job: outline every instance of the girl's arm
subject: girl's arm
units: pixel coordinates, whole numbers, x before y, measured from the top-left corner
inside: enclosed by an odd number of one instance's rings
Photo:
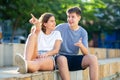
[[[62,41],[60,40],[56,40],[53,50],[47,52],[48,56],[51,56],[57,54],[59,51],[61,44]]]
[[[30,23],[34,25],[33,27],[32,25],[31,32],[31,33],[34,32],[37,34],[40,32],[41,28],[41,24],[39,20],[32,14],[31,15],[32,17],[29,21]]]
[[[59,53],[59,51],[61,44],[62,41],[60,40],[56,40],[53,50],[49,51],[44,54],[42,54],[38,57],[45,57],[52,56],[58,53]]]

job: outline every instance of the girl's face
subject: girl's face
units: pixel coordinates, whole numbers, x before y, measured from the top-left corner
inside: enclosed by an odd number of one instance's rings
[[[46,21],[48,22],[43,24],[46,26],[46,30],[50,30],[50,31],[55,29],[56,24],[55,17],[53,16],[51,17],[50,17],[48,21]]]
[[[67,20],[69,24],[71,27],[78,26],[78,24],[80,20],[81,17],[75,13],[68,13],[67,16]]]

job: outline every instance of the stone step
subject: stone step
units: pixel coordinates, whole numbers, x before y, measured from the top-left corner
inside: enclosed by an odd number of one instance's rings
[[[5,44],[0,44],[0,66],[3,66],[1,67],[6,66],[14,66],[15,64],[14,58],[17,53],[21,53],[23,55],[24,48],[25,44],[10,43],[3,43]],[[93,54],[97,56],[98,58],[99,59],[115,58],[120,57],[120,49],[112,49],[98,48],[91,48],[93,47],[89,48],[90,55],[91,54]]]
[[[92,54],[96,55],[98,59],[102,59],[111,58],[119,58],[120,56],[120,49],[112,49],[98,48],[89,48],[89,52]]]
[[[59,76],[59,71],[55,70],[57,71],[42,71],[41,73],[41,71],[33,73],[21,74],[18,72],[17,73],[18,67],[0,67],[0,80],[61,80]],[[119,77],[120,79],[120,58],[109,58],[111,59],[106,59],[100,60],[98,61],[99,65],[99,80],[120,80]],[[87,69],[83,71],[76,71],[70,72],[71,78],[71,80],[90,80],[89,77],[89,69]]]
[[[98,61],[99,65],[99,79],[106,78],[110,76],[117,76],[119,73],[120,75],[120,58],[109,58],[111,59],[106,59],[100,60]],[[110,80],[109,78],[108,80]],[[113,78],[114,77],[112,77],[112,78]]]

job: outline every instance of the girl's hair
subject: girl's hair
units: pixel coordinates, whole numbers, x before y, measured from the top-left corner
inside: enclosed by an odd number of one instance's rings
[[[39,19],[39,20],[41,24],[41,29],[45,34],[46,30],[46,26],[45,28],[44,23],[47,23],[50,17],[55,16],[51,13],[46,13],[42,14],[40,18]]]
[[[76,13],[77,15],[81,15],[81,9],[78,7],[71,7],[73,8],[69,8],[66,12],[67,14],[72,13]]]

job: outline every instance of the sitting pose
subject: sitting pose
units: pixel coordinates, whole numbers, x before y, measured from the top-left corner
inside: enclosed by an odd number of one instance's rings
[[[58,66],[60,75],[62,79],[63,80],[70,80],[69,70],[70,71],[83,70],[87,68],[88,66],[89,68],[90,80],[98,80],[98,64],[97,57],[94,55],[89,54],[88,49],[88,37],[87,32],[83,27],[78,24],[81,18],[81,11],[79,7],[71,7],[73,8],[69,8],[66,12],[67,16],[67,19],[68,23],[63,23],[58,25],[56,29],[56,30],[61,32],[61,34],[63,41],[61,45],[60,51],[58,57],[57,55],[56,59]],[[79,51],[79,49],[81,50],[82,54],[83,55],[78,55]]]
[[[21,73],[34,72],[40,70],[54,70],[55,64],[54,57],[59,51],[60,46],[62,41],[61,35],[59,31],[56,31],[54,30],[56,25],[55,18],[53,14],[49,13],[44,13],[39,19],[35,18],[31,13],[32,18],[30,19],[30,23],[34,25],[31,29],[31,32],[28,37],[26,43],[24,53],[24,58],[22,55],[18,54],[15,56],[15,60],[17,65],[19,68],[19,72]]]

